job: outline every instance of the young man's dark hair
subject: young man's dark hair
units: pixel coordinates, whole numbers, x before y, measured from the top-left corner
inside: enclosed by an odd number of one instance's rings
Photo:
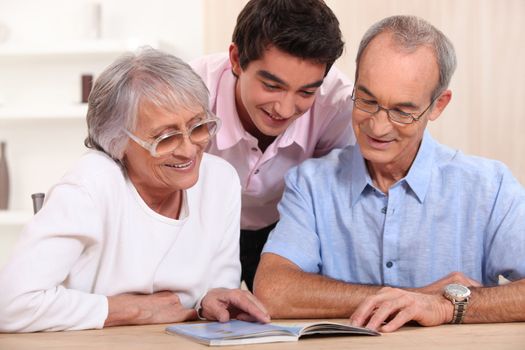
[[[344,46],[338,20],[329,7],[321,0],[250,0],[239,14],[232,38],[239,51],[240,64],[243,70],[252,61],[260,58],[267,47],[272,45],[284,52],[300,58],[326,64],[326,75],[336,59],[341,56]]]

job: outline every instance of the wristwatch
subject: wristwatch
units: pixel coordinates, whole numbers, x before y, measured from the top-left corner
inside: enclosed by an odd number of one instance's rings
[[[466,312],[470,297],[471,293],[470,289],[465,286],[458,284],[448,284],[444,289],[444,297],[451,301],[454,306],[454,312],[453,317],[451,323],[455,324],[459,324],[463,322],[463,319]]]

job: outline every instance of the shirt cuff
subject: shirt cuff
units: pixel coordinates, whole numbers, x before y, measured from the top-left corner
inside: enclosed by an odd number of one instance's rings
[[[206,318],[202,316],[202,301],[207,294],[207,292],[206,292],[199,298],[194,308],[196,310],[198,319],[201,320],[207,320]]]

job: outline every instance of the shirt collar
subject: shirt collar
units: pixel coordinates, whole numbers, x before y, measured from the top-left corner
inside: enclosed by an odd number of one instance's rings
[[[219,150],[223,150],[232,147],[245,137],[246,133],[242,125],[236,109],[235,98],[235,90],[236,78],[229,70],[224,72],[224,74],[217,87],[218,95],[216,99],[215,113],[222,122],[222,126],[216,137],[216,143]]]
[[[350,168],[352,180],[351,183],[351,192],[350,197],[352,206],[356,203],[362,193],[368,185],[373,186],[372,181],[367,169],[366,164],[358,144],[357,143],[353,146],[348,146],[352,148],[351,159],[351,168]]]
[[[420,202],[423,203],[430,184],[432,171],[431,171],[434,160],[434,152],[436,145],[435,141],[427,130],[425,130],[417,155],[407,175],[401,181],[405,181],[415,194]],[[353,206],[359,198],[362,193],[368,185],[374,187],[363,157],[358,144],[352,148],[351,171],[352,176],[351,191],[351,205]]]
[[[308,143],[308,139],[310,134],[308,131],[311,121],[311,114],[310,109],[294,121],[288,127],[277,139],[277,144],[279,148],[284,148],[289,146],[295,143],[301,147],[305,151],[307,147]]]
[[[424,201],[427,192],[430,184],[432,172],[432,165],[434,161],[434,152],[436,145],[436,141],[431,136],[429,132],[425,129],[422,141],[415,159],[408,173],[405,178],[405,181],[416,195],[421,203]]]

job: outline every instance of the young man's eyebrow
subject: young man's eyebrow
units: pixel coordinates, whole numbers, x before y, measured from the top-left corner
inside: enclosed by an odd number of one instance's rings
[[[259,70],[258,69],[257,74],[263,78],[268,79],[266,80],[271,80],[282,85],[288,86],[288,84],[280,78],[273,74],[265,70]]]
[[[257,74],[263,78],[273,81],[277,83],[288,87],[289,85],[283,80],[277,76],[265,70],[260,70],[256,72],[258,73]],[[321,80],[302,86],[301,85],[301,89],[317,88],[322,85],[324,79],[321,79]]]
[[[321,79],[321,80],[305,85],[300,88],[303,89],[317,88],[321,86],[324,80],[325,79]]]

